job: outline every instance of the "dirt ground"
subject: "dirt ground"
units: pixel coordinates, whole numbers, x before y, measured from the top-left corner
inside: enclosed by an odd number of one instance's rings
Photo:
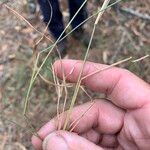
[[[22,115],[24,105],[24,101],[31,76],[31,74],[33,67],[33,54],[44,49],[48,46],[52,44],[45,38],[41,41],[37,47],[34,46],[37,41],[41,38],[41,34],[34,30],[36,29],[43,33],[45,25],[42,21],[42,16],[37,5],[37,10],[35,14],[31,14],[27,8],[26,0],[21,1],[15,0],[2,5],[0,4],[0,150],[25,150],[27,149],[32,150],[31,142],[30,140],[31,136],[29,124],[25,120]],[[94,36],[94,43],[89,53],[88,60],[99,63],[111,64],[113,63],[131,56],[135,59],[137,59],[146,55],[150,54],[150,18],[150,4],[149,0],[136,0],[132,1],[124,1],[119,4],[118,9],[116,8],[108,9],[99,23]],[[30,105],[28,115],[33,126],[37,129],[41,126],[56,114],[57,93],[55,92],[54,87],[42,81],[41,78],[38,77],[30,96]],[[150,57],[136,63],[128,62],[118,66],[128,69],[149,83],[150,83]],[[69,34],[68,41],[69,45],[68,50],[68,57],[71,59],[83,59],[86,49],[80,41],[73,39]],[[56,60],[54,53],[46,62],[46,67],[42,70],[44,76],[51,78],[52,75],[47,68]],[[90,0],[87,7],[90,15],[94,13],[99,5],[98,0]],[[83,103],[89,100],[89,97],[83,92],[79,92],[77,104]],[[89,34],[92,32],[94,22],[95,18],[93,18],[84,25]],[[66,4],[63,0],[62,5],[64,18],[66,25],[69,16]],[[14,14],[10,8],[18,12],[22,16],[24,17],[33,25],[34,29],[16,14]],[[88,91],[94,100],[99,94]],[[129,12],[129,8],[137,12],[133,15]],[[69,95],[69,98],[73,92],[71,89]],[[48,31],[47,30],[47,35],[51,38]],[[70,32],[71,28],[66,31]],[[41,60],[43,59],[44,55]]]

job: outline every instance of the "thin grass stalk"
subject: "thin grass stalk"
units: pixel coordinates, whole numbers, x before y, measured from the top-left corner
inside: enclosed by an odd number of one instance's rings
[[[90,99],[92,102],[92,98],[84,88],[83,86],[80,86],[81,89]]]
[[[66,84],[67,83],[63,84],[64,89],[65,93],[64,101],[63,106],[62,114],[64,114],[65,109],[67,101],[68,96],[68,92]],[[58,130],[60,130],[62,126],[62,117],[59,124],[59,126]]]
[[[57,92],[58,90],[57,94],[58,98],[57,99],[57,111],[58,125],[58,131],[60,127],[60,101],[62,94],[62,87],[58,86],[56,86],[57,88]],[[59,86],[59,82],[57,76],[56,78],[56,82]]]
[[[45,77],[40,74],[39,73],[39,77],[47,84],[50,85],[64,87],[65,85],[68,89],[69,88],[73,87],[73,84],[71,84],[67,83],[66,85],[60,84],[61,85],[56,84],[51,81],[47,80]]]
[[[43,76],[39,73],[39,76],[46,84],[56,86],[56,84],[51,81],[48,80]],[[58,84],[57,86],[59,86]]]
[[[147,55],[144,56],[140,58],[136,59],[132,61],[133,63],[138,62],[144,59],[149,57],[148,53]]]
[[[23,115],[26,115],[27,108],[28,106],[28,102],[29,96],[32,86],[33,82],[32,82],[35,74],[36,72],[38,62],[39,58],[39,55],[41,54],[38,54],[35,62],[32,74],[30,82],[27,93],[26,98],[24,105],[24,108]]]
[[[43,36],[36,42],[35,46],[37,46],[43,39],[48,28],[51,22],[53,13],[53,9],[51,4],[49,0],[48,1],[50,8],[51,13],[50,11],[50,13],[51,15],[49,20],[44,30]],[[52,40],[52,42],[53,42],[53,41]]]
[[[62,113],[64,113],[67,100],[68,94],[66,83],[66,78],[64,72],[64,68],[62,62],[61,56],[60,55],[61,66],[61,70],[63,75],[63,79],[62,86],[63,84],[62,89],[63,90],[64,89],[65,94],[63,106]],[[62,117],[61,120],[60,119],[58,130],[60,130],[62,125],[61,126],[62,121]]]
[[[81,78],[83,71],[86,61],[86,60],[88,56],[91,45],[94,35],[96,27],[98,23],[98,21],[104,12],[104,11],[103,9],[107,8],[107,4],[108,5],[110,0],[105,0],[103,3],[102,8],[101,8],[103,11],[101,11],[98,15],[94,24],[94,25],[90,39],[87,50],[86,51],[85,57],[84,58],[82,67],[79,75],[75,89],[71,102],[69,109],[67,113],[66,119],[64,125],[63,129],[66,130],[66,128],[67,128],[71,113],[75,103],[78,93],[81,82]]]
[[[81,78],[83,79],[80,80],[83,80],[87,78],[100,72],[108,69],[115,66],[128,61],[132,59],[132,57],[128,57],[130,58],[127,58],[112,64],[103,68],[97,70]]]
[[[29,25],[30,27],[43,36],[43,33],[38,30],[28,21],[26,20],[28,19],[26,19],[16,11],[14,10],[6,4],[4,4],[5,7],[19,17]],[[44,36],[45,38],[52,42],[52,40],[48,37],[45,35]]]
[[[87,50],[85,56],[82,68],[81,69],[78,79],[75,89],[71,102],[69,109],[67,113],[66,119],[65,122],[63,129],[64,130],[66,130],[68,124],[72,109],[73,109],[75,103],[78,93],[81,83],[81,79],[80,81],[82,74],[85,63],[86,57],[87,59],[88,54],[92,41],[95,29],[95,25],[90,39],[90,40]]]
[[[56,107],[57,111],[56,109],[57,113],[57,119],[59,124],[60,117],[59,119],[59,113],[60,115],[59,110],[60,101],[59,103],[60,99],[59,94],[59,89],[57,88],[60,88],[56,85],[60,85],[59,84],[57,81],[55,74],[54,68],[52,64],[51,65],[52,69],[52,73],[55,86],[56,84],[55,88],[57,93],[57,109]],[[58,127],[59,129],[59,125],[58,123]]]
[[[89,107],[88,106],[87,110],[82,113],[79,117],[80,118],[78,118],[71,123],[69,127],[71,129],[68,131],[72,132],[79,123],[84,115],[90,110],[91,110],[91,109],[93,106],[95,102],[93,101]]]

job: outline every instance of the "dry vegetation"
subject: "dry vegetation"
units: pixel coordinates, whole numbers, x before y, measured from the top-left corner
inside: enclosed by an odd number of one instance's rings
[[[41,34],[31,27],[25,21],[21,20],[3,5],[0,4],[0,149],[5,150],[19,150],[32,149],[30,141],[31,134],[30,132],[30,127],[28,123],[26,123],[22,115],[25,97],[31,76],[33,63],[35,59],[33,55],[51,44],[48,39],[44,38],[36,48],[35,43],[41,38]],[[146,55],[150,53],[150,19],[144,19],[145,15],[150,17],[150,4],[149,0],[136,0],[132,1],[124,1],[120,3],[119,7],[121,10],[115,11],[112,9],[108,9],[99,23],[96,29],[96,32],[94,36],[94,43],[89,53],[88,60],[100,63],[105,63],[110,64],[131,56],[136,59]],[[30,96],[30,106],[28,114],[32,124],[37,129],[56,114],[57,100],[57,94],[54,89],[54,86],[48,84],[38,77]],[[16,0],[6,4],[18,12],[24,17],[39,31],[43,33],[45,26],[42,22],[39,10],[38,9],[35,15],[31,15],[27,10],[27,6],[25,0],[23,1]],[[120,66],[128,69],[150,83],[150,66],[149,68],[150,58],[148,58],[136,63],[130,63],[130,62],[121,64]],[[85,54],[86,48],[78,41],[69,36],[69,58],[78,59],[82,59]],[[52,79],[52,74],[49,67],[56,59],[54,54],[47,59],[45,67],[42,70],[42,75],[48,79]],[[80,104],[90,100],[89,96],[84,91],[80,91],[78,95],[78,100],[75,104]],[[88,5],[89,14],[91,14],[97,10],[98,4],[96,0],[89,0]],[[87,22],[86,28],[90,34],[95,18],[94,18]],[[126,8],[130,8],[136,12],[142,13],[143,18],[136,13],[132,16]],[[65,15],[65,21],[68,17],[68,11],[63,3],[63,12]],[[93,99],[101,95],[87,91],[88,93]],[[70,88],[68,96],[68,102],[74,90]],[[63,96],[60,102],[62,107],[63,100]]]

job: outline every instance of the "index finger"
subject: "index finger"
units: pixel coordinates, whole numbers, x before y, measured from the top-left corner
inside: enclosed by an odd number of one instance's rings
[[[83,80],[82,83],[84,85],[90,89],[97,92],[101,92],[106,94],[107,98],[111,100],[114,104],[122,108],[127,109],[134,109],[139,108],[148,103],[150,103],[150,97],[149,99],[150,90],[150,86],[132,73],[124,69],[121,69],[114,67],[107,70],[102,71],[98,73],[88,77]],[[63,60],[61,61],[56,61],[54,65],[55,70],[58,77],[62,78],[63,73],[62,72],[62,66],[68,81],[76,83],[80,74],[83,63],[83,61],[73,60]],[[96,70],[105,68],[108,65],[99,64],[90,62],[86,62],[82,73],[82,77],[86,76],[96,71]]]

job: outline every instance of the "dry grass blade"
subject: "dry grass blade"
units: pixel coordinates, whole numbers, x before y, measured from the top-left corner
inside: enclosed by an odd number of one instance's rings
[[[125,59],[112,64],[104,68],[100,69],[99,69],[96,71],[90,74],[83,77],[82,80],[83,80],[91,76],[100,72],[108,69],[115,66],[128,61],[132,59],[132,57],[127,58]],[[135,63],[133,62],[138,62],[150,56],[148,55],[146,55],[142,57],[135,60],[130,61],[132,62]]]
[[[95,102],[93,101],[87,110],[82,113],[80,117],[79,115],[79,118],[78,118],[71,123],[69,127],[71,129],[68,131],[72,132],[79,123],[84,115],[92,108]]]
[[[87,78],[100,72],[108,69],[115,66],[128,61],[132,59],[132,57],[127,58],[125,59],[112,64],[104,68],[99,69],[94,72],[91,73],[81,78],[83,79],[80,80],[83,80]]]
[[[34,80],[33,80],[36,73],[36,70],[39,68],[37,66],[39,59],[40,54],[38,53],[36,60],[34,64],[34,66],[31,78],[29,86],[27,92],[26,99],[24,104],[24,108],[23,115],[25,116],[27,111],[28,105],[28,100],[29,96],[33,83]]]
[[[45,37],[45,38],[51,42],[54,42],[50,39],[52,38],[50,38],[45,35],[43,35],[43,33],[38,30],[33,26],[32,25],[29,21],[26,20],[28,19],[26,19],[16,11],[10,7],[6,4],[4,4],[5,7],[16,15],[23,20],[33,29],[41,35]]]
[[[61,86],[59,87],[67,86],[65,87],[69,88],[73,87],[73,84],[69,83],[65,84],[67,85],[59,84],[61,85],[57,84],[53,83],[53,82],[48,80],[40,74],[39,75],[39,76],[46,84],[56,86]]]
[[[51,22],[52,17],[53,13],[53,9],[51,4],[49,0],[48,1],[50,8],[51,13],[50,11],[50,13],[51,15],[48,23],[47,24],[45,30],[44,28],[43,36],[36,42],[35,47],[42,41],[45,36],[45,34]],[[51,41],[53,42],[52,39]]]
[[[109,4],[110,0],[105,0],[103,4],[101,10],[103,11],[99,12],[97,19],[96,17],[96,19],[95,23],[97,26],[98,22],[102,16],[105,11],[104,9],[107,8],[108,4]]]
[[[65,81],[64,83],[63,81],[64,85],[63,83],[64,87],[63,85],[65,93],[65,94],[63,108],[62,113],[64,113],[65,109],[68,96],[68,92],[67,89]],[[59,129],[60,130],[62,126],[62,120],[60,120],[60,124]]]
[[[29,126],[29,129],[31,130],[29,130],[31,134],[35,136],[41,140],[42,140],[42,139],[37,132],[36,129],[35,129],[30,121],[30,119],[25,115],[24,114],[24,118],[26,122],[27,126]]]
[[[53,85],[56,86],[56,84],[51,81],[48,80],[40,74],[39,75],[39,76],[43,81],[49,85]],[[58,84],[58,86],[59,86],[59,85]]]
[[[63,65],[62,60],[60,60],[61,62],[61,71],[63,76],[63,80],[62,85],[64,86],[62,86],[64,90],[65,94],[64,101],[63,105],[62,114],[64,113],[67,101],[68,95],[67,85],[66,81],[66,77],[64,72],[64,68]],[[62,118],[59,123],[59,131],[61,129],[62,125]],[[69,74],[70,74],[70,73],[69,72]]]
[[[149,55],[146,55],[142,57],[134,60],[132,61],[133,63],[138,62],[144,59],[149,57]]]
[[[56,78],[55,73],[53,65],[51,63],[52,73],[54,82],[56,91],[57,93],[57,113],[58,127],[59,130],[59,127],[60,115],[59,117],[60,113],[59,110],[60,102],[60,90],[59,86],[56,86],[60,84],[59,83],[57,79],[56,80],[57,76]]]
[[[90,99],[92,102],[92,98],[84,88],[85,87],[81,86],[80,87],[82,90]]]
[[[58,90],[56,91],[58,91],[57,95],[58,93],[58,97],[57,104],[58,114],[57,114],[59,119],[58,130],[62,129],[61,128],[61,120],[59,116],[61,112],[60,107],[60,100],[62,96],[63,91],[63,87],[59,86],[57,86]],[[58,79],[56,75],[56,80],[57,84],[60,84]]]

